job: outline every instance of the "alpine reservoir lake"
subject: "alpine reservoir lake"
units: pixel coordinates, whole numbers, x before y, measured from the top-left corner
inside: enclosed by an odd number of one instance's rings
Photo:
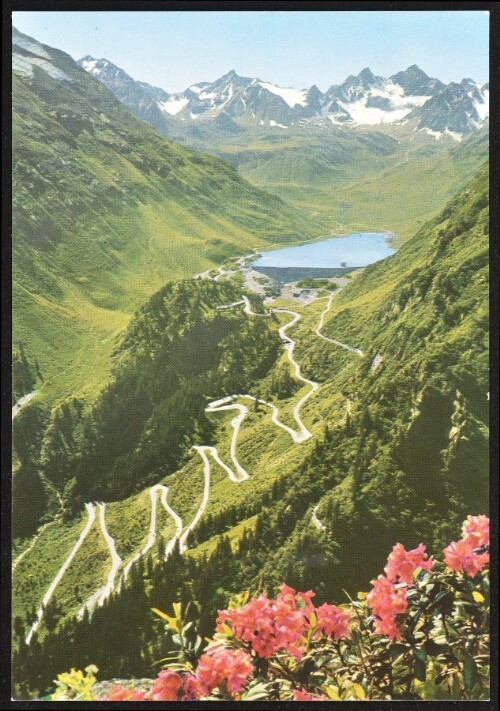
[[[394,235],[390,233],[381,233],[361,232],[339,237],[330,238],[313,243],[309,243],[261,253],[253,263],[252,268],[282,283],[289,282],[308,277],[322,277],[339,276],[354,269],[364,267],[394,254],[396,250],[389,246],[388,239]]]

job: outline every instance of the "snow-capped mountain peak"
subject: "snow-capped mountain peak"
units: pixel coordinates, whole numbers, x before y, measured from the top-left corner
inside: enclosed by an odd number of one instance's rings
[[[439,79],[430,77],[415,64],[387,78],[377,75],[367,66],[356,75],[352,75],[339,85],[333,85],[324,94],[315,85],[300,90],[290,87],[285,87],[257,78],[239,76],[234,68],[213,82],[204,81],[191,85],[184,92],[170,94],[162,89],[134,80],[108,60],[94,58],[88,55],[77,62],[89,73],[104,84],[125,104],[144,119],[145,108],[153,116],[155,125],[162,122],[214,120],[222,115],[226,117],[216,125],[222,129],[238,130],[237,123],[253,123],[260,126],[287,128],[295,124],[320,123],[344,125],[370,125],[414,121],[417,128],[427,129],[436,134],[457,136],[477,130],[488,117],[488,85],[481,86],[467,77],[459,83],[443,84]]]
[[[285,88],[266,82],[258,81],[260,86],[273,94],[281,98],[292,108],[298,105],[303,106],[307,106],[307,89],[299,90],[301,91],[291,88]]]

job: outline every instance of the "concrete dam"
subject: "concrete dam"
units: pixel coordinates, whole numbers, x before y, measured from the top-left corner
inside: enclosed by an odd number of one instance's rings
[[[324,278],[339,277],[356,269],[356,267],[340,267],[330,268],[326,267],[322,268],[310,267],[287,267],[257,266],[253,265],[253,269],[258,272],[268,277],[278,283],[283,284],[302,280],[308,278]]]

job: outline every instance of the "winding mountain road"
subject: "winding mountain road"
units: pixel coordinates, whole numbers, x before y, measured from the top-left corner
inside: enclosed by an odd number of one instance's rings
[[[40,528],[33,538],[29,546],[23,551],[20,554],[12,563],[12,572],[14,572],[19,564],[25,556],[33,550],[40,537],[45,530],[55,522],[51,521],[40,527]]]
[[[187,540],[190,533],[195,527],[202,516],[208,502],[210,489],[210,479],[211,469],[210,462],[207,456],[207,451],[214,457],[215,461],[219,464],[228,472],[231,470],[219,459],[216,448],[208,446],[195,446],[194,448],[200,455],[204,463],[204,486],[202,499],[194,516],[190,524],[184,530],[179,539],[179,549],[182,554],[187,548]]]
[[[240,414],[231,420],[231,426],[233,430],[230,447],[230,456],[237,472],[236,476],[233,471],[225,465],[222,465],[227,472],[229,477],[233,482],[238,483],[249,478],[249,474],[240,464],[236,456],[236,450],[237,440],[241,424],[245,418],[249,409],[245,406],[231,401],[231,398],[224,398],[224,399],[211,402],[204,411],[210,413],[218,412],[228,410],[237,410]]]
[[[85,609],[91,614],[96,606],[101,606],[105,600],[109,597],[115,586],[115,580],[118,569],[122,563],[122,559],[117,553],[114,540],[109,534],[106,527],[105,518],[105,503],[101,502],[97,504],[99,512],[98,517],[101,531],[106,542],[110,553],[112,564],[107,579],[106,584],[102,586],[92,594],[80,609],[77,615],[78,619],[82,619]]]
[[[271,310],[265,314],[253,312],[248,297],[244,296],[242,300],[218,308],[231,308],[242,304],[246,305],[244,311],[249,315],[261,317],[268,317],[273,313],[282,313],[292,315],[292,320],[280,327],[278,332],[281,339],[285,343],[284,347],[289,361],[293,367],[296,378],[300,381],[310,386],[310,390],[305,394],[293,408],[293,416],[298,427],[298,431],[287,426],[279,420],[279,410],[274,404],[247,394],[234,395],[224,399],[224,403],[240,398],[246,398],[255,401],[272,409],[272,422],[289,433],[295,443],[300,443],[312,437],[311,432],[306,428],[299,415],[300,408],[319,388],[319,383],[305,378],[302,374],[300,366],[295,359],[293,354],[297,342],[287,335],[286,331],[293,326],[301,319],[301,315],[294,311],[280,308]],[[212,412],[237,406],[235,405],[220,407],[215,407],[213,402],[206,411]],[[240,425],[249,410],[245,407],[245,412],[241,411],[241,416],[238,421],[238,430]],[[234,463],[235,440],[233,435],[232,449],[231,453]]]
[[[174,519],[176,526],[176,532],[172,540],[167,544],[167,548],[171,544],[173,549],[176,540],[179,536],[182,529],[182,521],[179,516],[175,513],[167,503],[168,487],[160,484],[151,487],[149,491],[151,506],[151,513],[149,533],[146,543],[142,549],[130,559],[130,561],[125,565],[119,585],[127,578],[133,564],[148,552],[154,544],[156,540],[157,522],[157,506],[158,492],[161,492],[160,497],[160,502],[165,509]]]
[[[319,507],[318,503],[313,509],[311,516],[313,525],[319,530],[322,531],[326,530],[326,526],[318,519],[317,515],[317,511]]]
[[[14,420],[24,406],[29,403],[38,392],[36,389],[23,396],[16,402],[12,408],[12,420]]]
[[[176,542],[180,537],[183,529],[183,523],[181,518],[169,505],[167,501],[168,487],[162,486],[160,497],[160,500],[164,508],[170,515],[173,519],[175,523],[176,529],[174,536],[171,539],[166,545],[164,555],[164,559],[166,560],[174,549]]]
[[[108,533],[105,522],[105,503],[99,503],[99,519],[102,534],[108,546],[112,562],[111,568],[108,574],[107,583],[91,595],[82,606],[77,614],[78,619],[82,619],[86,609],[91,615],[96,606],[101,606],[115,588],[120,589],[127,577],[133,564],[149,551],[156,541],[157,533],[157,508],[158,492],[160,492],[160,501],[162,505],[175,521],[176,531],[174,535],[167,545],[165,552],[165,559],[171,553],[182,530],[182,520],[170,506],[167,501],[168,487],[161,485],[153,485],[149,491],[151,506],[150,526],[147,540],[144,546],[124,567],[118,583],[115,583],[117,573],[123,562],[116,550],[114,539]]]
[[[333,293],[328,297],[318,297],[317,301],[322,298],[327,298],[328,302],[327,306],[320,316],[320,320],[317,328],[315,332],[317,336],[328,342],[338,346],[355,353],[362,358],[365,355],[361,349],[350,346],[339,341],[328,337],[322,334],[321,330],[324,324],[324,319],[326,315],[330,309],[334,295]]]
[[[107,581],[103,597],[104,599],[109,594],[114,587],[114,583],[117,571],[122,563],[122,559],[117,553],[114,539],[109,534],[106,527],[105,518],[105,503],[99,503],[99,520],[102,533],[108,546],[112,562],[112,566],[108,575]]]
[[[87,503],[85,506],[88,518],[87,522],[76,543],[56,575],[42,600],[42,604],[36,614],[36,619],[32,625],[26,638],[26,645],[30,644],[32,637],[41,621],[43,619],[44,611],[52,596],[56,588],[72,561],[88,534],[95,520],[95,510],[92,503]]]
[[[77,613],[81,619],[86,609],[91,614],[96,605],[101,606],[115,588],[120,589],[134,564],[151,549],[157,538],[157,504],[159,491],[161,505],[174,520],[176,531],[166,546],[164,555],[166,560],[178,543],[181,554],[187,550],[187,540],[192,530],[196,527],[208,504],[212,466],[210,458],[225,471],[231,482],[239,484],[249,478],[249,473],[242,467],[237,458],[237,441],[242,423],[248,414],[248,407],[234,400],[247,399],[272,409],[271,421],[290,435],[295,444],[299,444],[311,438],[312,434],[304,424],[300,416],[300,408],[320,387],[318,382],[303,377],[299,363],[294,358],[295,341],[287,333],[302,317],[300,313],[282,308],[271,309],[267,314],[253,312],[249,298],[245,294],[240,301],[216,307],[221,310],[244,305],[244,312],[253,317],[268,317],[275,313],[289,314],[292,318],[279,328],[278,332],[297,380],[310,387],[296,404],[291,412],[298,428],[294,429],[279,420],[279,408],[274,404],[247,394],[236,394],[210,402],[204,410],[208,413],[235,410],[239,413],[231,420],[232,434],[230,448],[230,455],[234,470],[222,461],[217,448],[210,446],[194,446],[203,461],[204,484],[202,498],[190,523],[185,528],[180,516],[167,503],[168,487],[158,484],[150,488],[151,514],[149,532],[145,545],[124,565],[119,581],[115,582],[119,570],[123,562],[116,549],[115,542],[107,530],[105,520],[105,503],[97,503],[101,532],[107,544],[111,560],[111,566],[105,584],[92,594]],[[88,518],[86,526],[47,590],[26,639],[28,646],[44,615],[44,611],[56,588],[91,529],[96,517],[94,504],[89,502],[85,506]],[[325,336],[321,332],[326,314],[330,310],[334,294],[314,300],[327,299],[327,303],[315,332],[317,336],[328,342],[346,349],[360,356],[364,355],[361,350]],[[37,392],[33,391],[19,400],[13,408],[13,418]],[[31,545],[14,561],[14,568],[27,553],[31,551],[45,527],[41,528]],[[325,530],[325,526],[317,517],[318,504],[312,511],[312,521],[317,530]],[[216,281],[219,277],[228,272],[220,268],[218,274],[212,278]],[[240,266],[247,257],[243,257],[239,260]],[[202,277],[209,276],[208,272],[197,276]]]

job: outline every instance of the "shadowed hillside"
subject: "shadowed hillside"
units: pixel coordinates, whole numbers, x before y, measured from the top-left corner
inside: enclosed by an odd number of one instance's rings
[[[107,377],[114,336],[125,327],[132,312],[168,279],[188,276],[261,245],[302,239],[315,230],[277,198],[249,185],[229,164],[177,145],[131,115],[113,95],[64,53],[42,45],[14,30],[13,38],[14,270],[14,342],[23,344],[29,357],[37,360],[44,378],[44,392],[51,400],[77,393],[95,395]]]

